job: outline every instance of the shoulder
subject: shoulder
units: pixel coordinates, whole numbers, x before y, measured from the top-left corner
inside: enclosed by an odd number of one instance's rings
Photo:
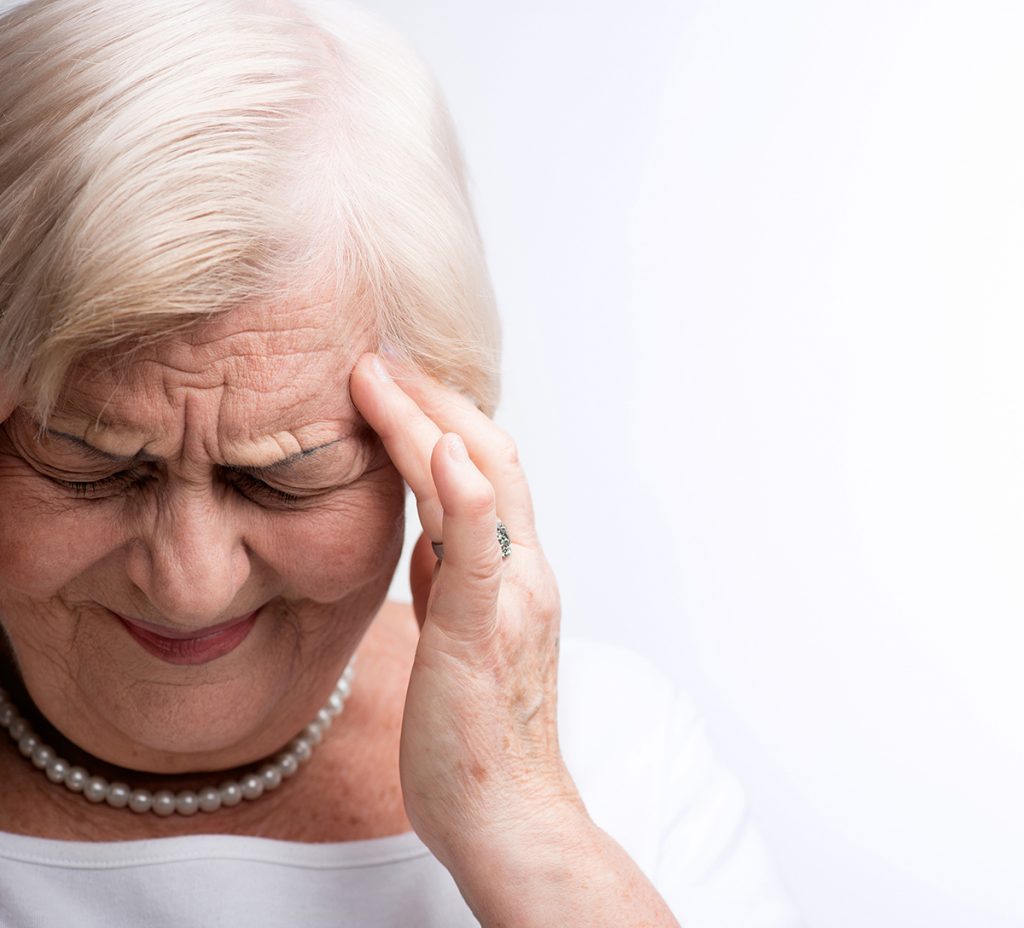
[[[560,643],[558,709],[560,748],[592,819],[620,842],[643,869],[654,866],[663,828],[674,734],[680,723],[676,717],[679,711],[697,719],[689,700],[679,695],[672,680],[643,655],[621,646],[567,637]]]
[[[559,698],[558,714],[563,752],[573,752],[581,762],[598,752],[606,763],[608,749],[625,750],[639,767],[654,770],[661,764],[671,731],[688,721],[697,722],[697,714],[692,702],[682,693],[671,678],[646,657],[628,648],[585,639],[568,637],[561,642],[559,665]]]
[[[599,699],[610,708],[623,709],[626,705],[636,708],[643,706],[652,710],[675,697],[676,688],[671,678],[648,658],[636,651],[609,643],[574,637],[566,637],[561,640],[559,660],[559,685],[564,698],[562,704],[567,711],[576,709],[580,698]]]
[[[735,776],[719,761],[693,702],[649,659],[624,647],[568,638],[562,644],[559,668],[559,739],[565,761],[594,822],[618,841],[655,885],[676,914],[686,911],[693,926],[734,925],[744,928],[794,928],[800,924],[749,814],[744,792]]]

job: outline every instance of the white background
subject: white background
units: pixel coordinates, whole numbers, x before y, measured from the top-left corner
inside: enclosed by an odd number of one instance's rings
[[[637,0],[629,3],[364,0],[412,40],[441,82],[462,135],[505,327],[505,387],[499,419],[517,438],[534,490],[542,536],[562,584],[565,632],[631,645],[681,682],[705,714],[721,752],[741,777],[786,882],[810,925],[837,928],[1024,926],[1024,747],[1021,676],[1024,537],[1024,21],[1020,2]]]

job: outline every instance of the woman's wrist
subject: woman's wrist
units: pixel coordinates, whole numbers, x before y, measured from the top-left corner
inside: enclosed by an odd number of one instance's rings
[[[471,910],[484,928],[530,928],[555,925],[596,927],[621,925],[678,928],[678,923],[657,891],[618,843],[592,821],[581,802],[569,802],[523,816],[516,827],[487,833],[477,830],[454,844],[455,852],[444,861]]]

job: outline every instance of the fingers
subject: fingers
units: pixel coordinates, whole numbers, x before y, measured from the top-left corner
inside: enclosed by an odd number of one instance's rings
[[[442,513],[430,467],[430,453],[442,435],[440,429],[388,375],[374,355],[367,354],[358,361],[350,380],[350,391],[354,402],[371,427],[381,438],[390,457],[416,496],[420,519],[426,533],[435,541],[442,540]]]
[[[527,480],[519,459],[517,447],[511,437],[475,406],[471,400],[422,373],[403,370],[395,373],[395,381],[442,430],[458,434],[464,441],[474,462],[495,487],[497,515],[508,527],[511,538],[519,545],[533,546],[537,543],[532,500]]]
[[[472,460],[493,486],[496,498],[496,510],[515,544],[530,547],[537,545],[532,502],[527,482],[519,462],[515,446],[507,434],[469,400],[431,378],[404,367],[385,379],[376,371],[372,354],[360,359],[353,372],[352,396],[371,426],[380,434],[393,460],[416,494],[423,519],[425,502],[428,518],[441,517],[435,488],[429,480],[429,460],[442,430],[462,436]],[[424,528],[438,541],[434,522],[424,521]]]
[[[443,527],[445,554],[431,598],[431,615],[434,622],[456,640],[478,641],[489,636],[497,623],[497,602],[501,585],[503,561],[495,530],[496,521],[495,496],[492,484],[470,459],[465,445],[458,435],[448,432],[436,445],[431,456],[431,468],[444,514]]]

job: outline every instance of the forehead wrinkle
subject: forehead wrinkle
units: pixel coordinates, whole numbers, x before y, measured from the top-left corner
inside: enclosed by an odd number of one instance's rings
[[[44,433],[73,445],[77,448],[101,457],[113,463],[130,464],[142,461],[165,463],[164,459],[148,453],[141,449],[133,455],[126,456],[110,453],[91,444],[82,437],[46,427]],[[259,465],[238,465],[228,464],[224,466],[247,470],[272,471],[286,467],[326,449],[353,439],[355,436],[346,436],[330,440],[320,445],[307,448],[302,448],[280,459]]]
[[[366,425],[352,404],[346,382],[365,340],[353,336],[367,326],[366,319],[299,298],[296,302],[232,310],[167,339],[155,342],[138,351],[118,376],[101,353],[69,393],[74,400],[65,407],[69,414],[53,424],[67,433],[76,432],[110,452],[125,456],[140,449],[196,468],[213,463],[230,467],[266,468],[294,462],[307,451],[333,445],[358,447],[348,439]]]
[[[284,357],[302,355],[344,353],[345,344],[357,342],[366,322],[358,317],[349,318],[335,310],[332,302],[315,299],[298,299],[269,309],[254,307],[240,308],[212,318],[191,329],[185,339],[179,340],[178,345],[199,355],[205,365],[254,357],[264,359],[269,353]],[[236,326],[240,318],[244,324],[240,327]]]
[[[271,366],[252,367],[244,362],[254,357],[264,361],[267,355],[261,353],[245,354],[234,354],[225,364],[224,384],[227,389],[234,392],[250,391],[258,396],[265,396],[279,392],[295,383],[298,378],[315,366],[318,356],[326,356],[330,362],[334,353],[330,347],[316,348],[305,347],[285,357],[277,355],[281,363]],[[329,379],[325,376],[319,385],[326,386]],[[325,367],[329,373],[332,367],[329,362]],[[298,397],[293,402],[301,402],[302,397]]]

